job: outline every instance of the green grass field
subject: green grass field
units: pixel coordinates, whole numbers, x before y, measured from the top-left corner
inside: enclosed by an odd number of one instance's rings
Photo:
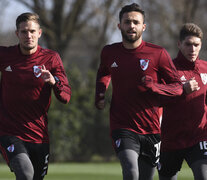
[[[88,180],[122,180],[121,169],[119,163],[67,163],[63,164],[50,164],[49,167],[48,176],[47,174],[45,180],[83,180],[81,179]],[[5,164],[0,164],[0,180],[15,180],[14,174],[10,172],[8,168]],[[193,176],[191,171],[184,162],[181,172],[179,173],[178,180],[193,180]],[[158,180],[157,172],[154,179],[154,180]]]

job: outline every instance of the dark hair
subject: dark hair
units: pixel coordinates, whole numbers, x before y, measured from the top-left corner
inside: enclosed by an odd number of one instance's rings
[[[203,33],[200,27],[193,23],[187,23],[183,25],[180,31],[179,40],[182,41],[188,36],[195,36],[201,39],[203,38]]]
[[[124,13],[135,11],[141,13],[143,15],[143,19],[145,19],[145,14],[144,10],[142,10],[140,6],[138,4],[134,3],[132,3],[132,4],[124,6],[121,10],[119,14],[119,17],[120,23]]]
[[[35,13],[26,12],[28,13],[24,13],[18,16],[16,20],[16,28],[18,29],[19,28],[19,24],[23,22],[32,21],[33,21],[40,25],[40,22],[39,15]]]

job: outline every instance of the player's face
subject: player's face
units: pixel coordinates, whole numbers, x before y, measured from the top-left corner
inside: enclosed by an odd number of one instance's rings
[[[178,46],[180,50],[186,59],[192,62],[195,62],[199,54],[201,47],[201,39],[195,36],[187,36],[183,41],[179,42],[178,41]]]
[[[131,11],[133,12],[124,13],[120,23],[118,26],[121,31],[122,36],[123,40],[124,41],[130,43],[134,43],[138,40],[139,40],[142,35],[142,34],[146,27],[146,23],[145,25],[144,22],[143,15],[140,13],[135,11]]]
[[[41,36],[42,30],[40,28],[39,24],[33,21],[26,21],[28,22],[23,22],[19,24],[19,28],[17,29],[16,34],[19,40],[20,48],[23,54],[30,54],[34,53],[37,49],[38,44],[38,40]]]

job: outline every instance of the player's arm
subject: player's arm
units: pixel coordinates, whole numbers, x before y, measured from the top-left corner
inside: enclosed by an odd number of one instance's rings
[[[107,59],[107,54],[105,50],[103,48],[101,55],[101,61],[100,65],[98,69],[96,80],[96,84],[95,99],[95,104],[96,108],[101,109],[103,109],[105,106],[105,93],[109,85],[111,78],[110,72],[107,67],[106,63]]]
[[[177,71],[169,55],[165,49],[163,49],[160,55],[159,66],[159,75],[161,75],[161,78],[166,82],[164,83],[160,83],[154,82],[151,76],[146,76],[142,78],[142,83],[143,81],[144,86],[150,89],[154,92],[161,95],[168,96],[177,96],[182,94],[183,92],[183,87],[181,82],[177,74]]]
[[[68,82],[67,76],[66,76],[64,68],[61,60],[58,54],[55,55],[52,66],[52,72],[48,71],[45,67],[46,66],[43,66],[42,73],[41,77],[45,82],[46,83],[50,84],[53,88],[56,98],[63,103],[67,103],[70,101],[71,95],[71,88]]]

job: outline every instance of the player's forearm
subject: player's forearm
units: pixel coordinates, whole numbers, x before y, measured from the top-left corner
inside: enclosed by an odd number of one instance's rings
[[[143,83],[144,87],[145,87],[152,90],[155,94],[156,93],[160,95],[169,96],[180,96],[183,92],[183,87],[181,83],[182,82],[173,82],[169,84],[162,84],[154,82],[153,81],[152,77],[148,76],[146,76],[142,79]]]
[[[60,82],[59,84],[56,83],[53,87],[56,98],[61,102],[65,104],[69,102],[71,97],[71,88],[68,84],[66,85],[65,83],[65,85]]]

